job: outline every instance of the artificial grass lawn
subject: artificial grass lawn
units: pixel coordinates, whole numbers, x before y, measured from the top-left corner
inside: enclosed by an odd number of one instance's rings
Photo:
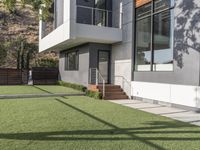
[[[51,85],[43,86],[43,85],[41,86],[0,86],[0,95],[4,95],[19,94],[45,94],[49,93],[54,94],[65,93],[67,94],[82,93],[78,91],[73,89],[61,86],[53,85],[49,86]]]
[[[200,127],[198,127],[166,118],[115,104],[105,101],[96,100],[86,97],[72,97],[64,98],[65,97],[60,97],[56,98],[29,99],[5,100],[0,101],[0,149],[5,150],[83,150],[156,150],[154,149],[163,150],[167,149],[178,150],[199,150],[200,146]]]

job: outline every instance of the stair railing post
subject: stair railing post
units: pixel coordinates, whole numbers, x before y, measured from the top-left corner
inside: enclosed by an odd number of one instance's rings
[[[103,100],[105,97],[105,80],[103,78]]]
[[[96,85],[98,85],[98,70],[96,68]]]
[[[122,76],[122,86],[124,90],[125,87],[124,78]]]
[[[89,72],[89,76],[90,80],[89,81],[90,83],[88,84],[92,84],[92,69],[90,67]]]

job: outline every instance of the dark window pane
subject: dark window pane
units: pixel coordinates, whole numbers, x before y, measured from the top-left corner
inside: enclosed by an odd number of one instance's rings
[[[66,70],[78,70],[78,53],[76,52],[69,52],[71,53],[67,53],[66,64]]]
[[[99,51],[99,71],[103,77],[106,83],[108,83],[108,76],[109,72],[108,74],[109,64],[109,52],[103,51]],[[102,83],[101,79],[100,78],[100,83]]]
[[[89,8],[77,7],[77,23],[88,24],[92,24],[92,9]]]
[[[94,7],[94,0],[77,0],[77,5],[90,7]]]
[[[163,70],[171,70],[173,69],[172,65],[168,65],[173,63],[173,50],[171,47],[171,19],[170,10],[169,10],[162,13],[155,15],[154,16],[154,41],[153,45],[154,49],[154,70],[158,70],[156,71]]]
[[[151,15],[151,3],[149,3],[145,5],[136,9],[136,18],[138,19],[145,16]]]
[[[108,27],[112,27],[112,12],[108,12],[108,14],[106,16],[108,17],[107,21],[108,21],[107,25]]]
[[[94,21],[95,25],[100,26],[106,26],[106,21],[107,23],[106,19],[107,19],[106,17],[107,13],[106,15],[107,11],[99,10],[94,10],[94,12],[95,16],[94,14],[95,19],[94,17],[95,23]]]
[[[101,9],[107,9],[106,6],[106,0],[95,0],[95,7]]]
[[[155,0],[154,3],[154,12],[156,12],[169,8],[171,5],[171,0]]]
[[[139,71],[150,71],[151,57],[151,18],[149,17],[136,22],[136,27],[136,70]]]

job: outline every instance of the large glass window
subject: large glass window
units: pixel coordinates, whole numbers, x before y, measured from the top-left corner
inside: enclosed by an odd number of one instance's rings
[[[66,53],[65,65],[65,69],[68,70],[78,70],[79,64],[79,62],[78,51],[72,51],[74,52],[70,52]]]
[[[112,25],[112,0],[77,0],[77,23],[87,24],[99,26],[106,26],[111,27]]]
[[[173,71],[173,58],[172,37],[172,23],[171,19],[172,13],[172,5],[171,0],[155,0],[138,8],[136,8],[136,71]]]
[[[141,20],[136,23],[137,30],[136,31],[136,44],[137,50],[136,57],[137,61],[136,62],[137,70],[144,71],[150,71],[151,67],[150,65],[151,63],[151,18],[149,17],[146,18]]]

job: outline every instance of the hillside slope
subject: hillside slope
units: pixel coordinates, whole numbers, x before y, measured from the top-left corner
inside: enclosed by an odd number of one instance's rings
[[[31,61],[32,67],[36,61],[36,60],[33,59],[37,59],[44,56],[44,55],[49,55],[47,54],[37,54],[38,52],[38,35],[39,27],[38,14],[34,9],[33,11],[32,6],[26,4],[24,8],[20,5],[22,4],[17,3],[17,7],[16,12],[15,14],[11,14],[6,10],[2,4],[0,4],[0,44],[2,44],[6,42],[10,42],[15,41],[19,38],[27,39],[26,40],[28,43],[35,44],[37,48],[35,51],[33,58]],[[17,62],[16,55],[16,47],[10,47],[12,48],[7,49],[7,56],[4,63],[0,65],[0,67],[9,67],[16,68]],[[50,54],[49,53],[50,57],[57,57],[57,55],[55,54]],[[45,56],[45,57],[49,57],[47,56]]]

